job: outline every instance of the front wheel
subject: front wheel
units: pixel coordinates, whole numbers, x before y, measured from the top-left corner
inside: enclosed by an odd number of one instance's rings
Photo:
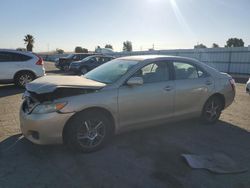
[[[111,136],[112,135],[111,122],[105,115],[99,112],[91,111],[87,112],[83,112],[75,115],[71,121],[70,122],[68,131],[67,135],[68,139],[67,142],[70,147],[70,148],[75,149],[79,151],[86,152],[92,152],[97,150],[103,147]]]
[[[204,122],[208,124],[213,124],[217,122],[221,114],[223,108],[222,101],[217,97],[213,97],[209,99],[208,100],[205,104],[203,108],[202,117],[203,122]]]
[[[64,65],[63,67],[63,71],[68,72],[69,70],[69,65]]]

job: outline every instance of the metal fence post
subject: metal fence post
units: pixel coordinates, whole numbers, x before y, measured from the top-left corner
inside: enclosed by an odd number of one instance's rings
[[[229,57],[228,68],[227,73],[230,74],[231,67],[232,57],[232,50],[230,49],[229,53]]]

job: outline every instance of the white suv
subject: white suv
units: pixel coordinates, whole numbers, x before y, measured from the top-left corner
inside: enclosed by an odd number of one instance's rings
[[[249,79],[247,83],[246,84],[246,92],[250,94],[250,76]]]
[[[23,52],[14,50],[10,50],[0,49],[0,83],[12,83],[14,82],[17,86],[21,87],[25,87],[26,83],[30,82],[38,77],[44,76],[45,75],[45,71],[42,58],[33,53],[29,52]]]

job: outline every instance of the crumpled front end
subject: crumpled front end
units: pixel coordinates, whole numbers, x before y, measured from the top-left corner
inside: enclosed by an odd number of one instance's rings
[[[69,111],[65,112],[60,110],[56,110],[52,108],[47,112],[37,110],[37,108],[41,108],[41,106],[45,106],[61,104],[60,100],[61,101],[66,101],[62,103],[67,105],[67,97],[78,95],[81,95],[98,91],[94,89],[72,88],[56,88],[53,92],[38,94],[34,92],[29,91],[25,91],[23,98],[24,100],[21,106],[20,111],[20,124],[21,130],[24,136],[29,140],[34,143],[39,144],[58,144],[63,143],[63,130],[65,125],[69,119],[75,112],[73,111]]]

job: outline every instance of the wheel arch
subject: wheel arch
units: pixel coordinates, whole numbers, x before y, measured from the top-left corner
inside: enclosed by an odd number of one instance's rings
[[[70,125],[70,121],[77,115],[80,113],[84,113],[86,112],[93,111],[93,113],[97,113],[97,112],[105,114],[105,116],[107,116],[111,123],[111,127],[113,135],[115,132],[115,121],[114,117],[110,111],[105,108],[101,107],[90,107],[85,109],[75,113],[75,114],[70,117],[64,126],[62,134],[63,142],[64,143],[68,142],[67,141],[67,137],[68,129]]]
[[[204,105],[206,104],[208,100],[214,97],[216,97],[220,99],[222,103],[223,109],[225,108],[225,104],[226,100],[225,102],[225,96],[223,94],[219,93],[215,93],[212,95],[207,99],[205,104]]]

